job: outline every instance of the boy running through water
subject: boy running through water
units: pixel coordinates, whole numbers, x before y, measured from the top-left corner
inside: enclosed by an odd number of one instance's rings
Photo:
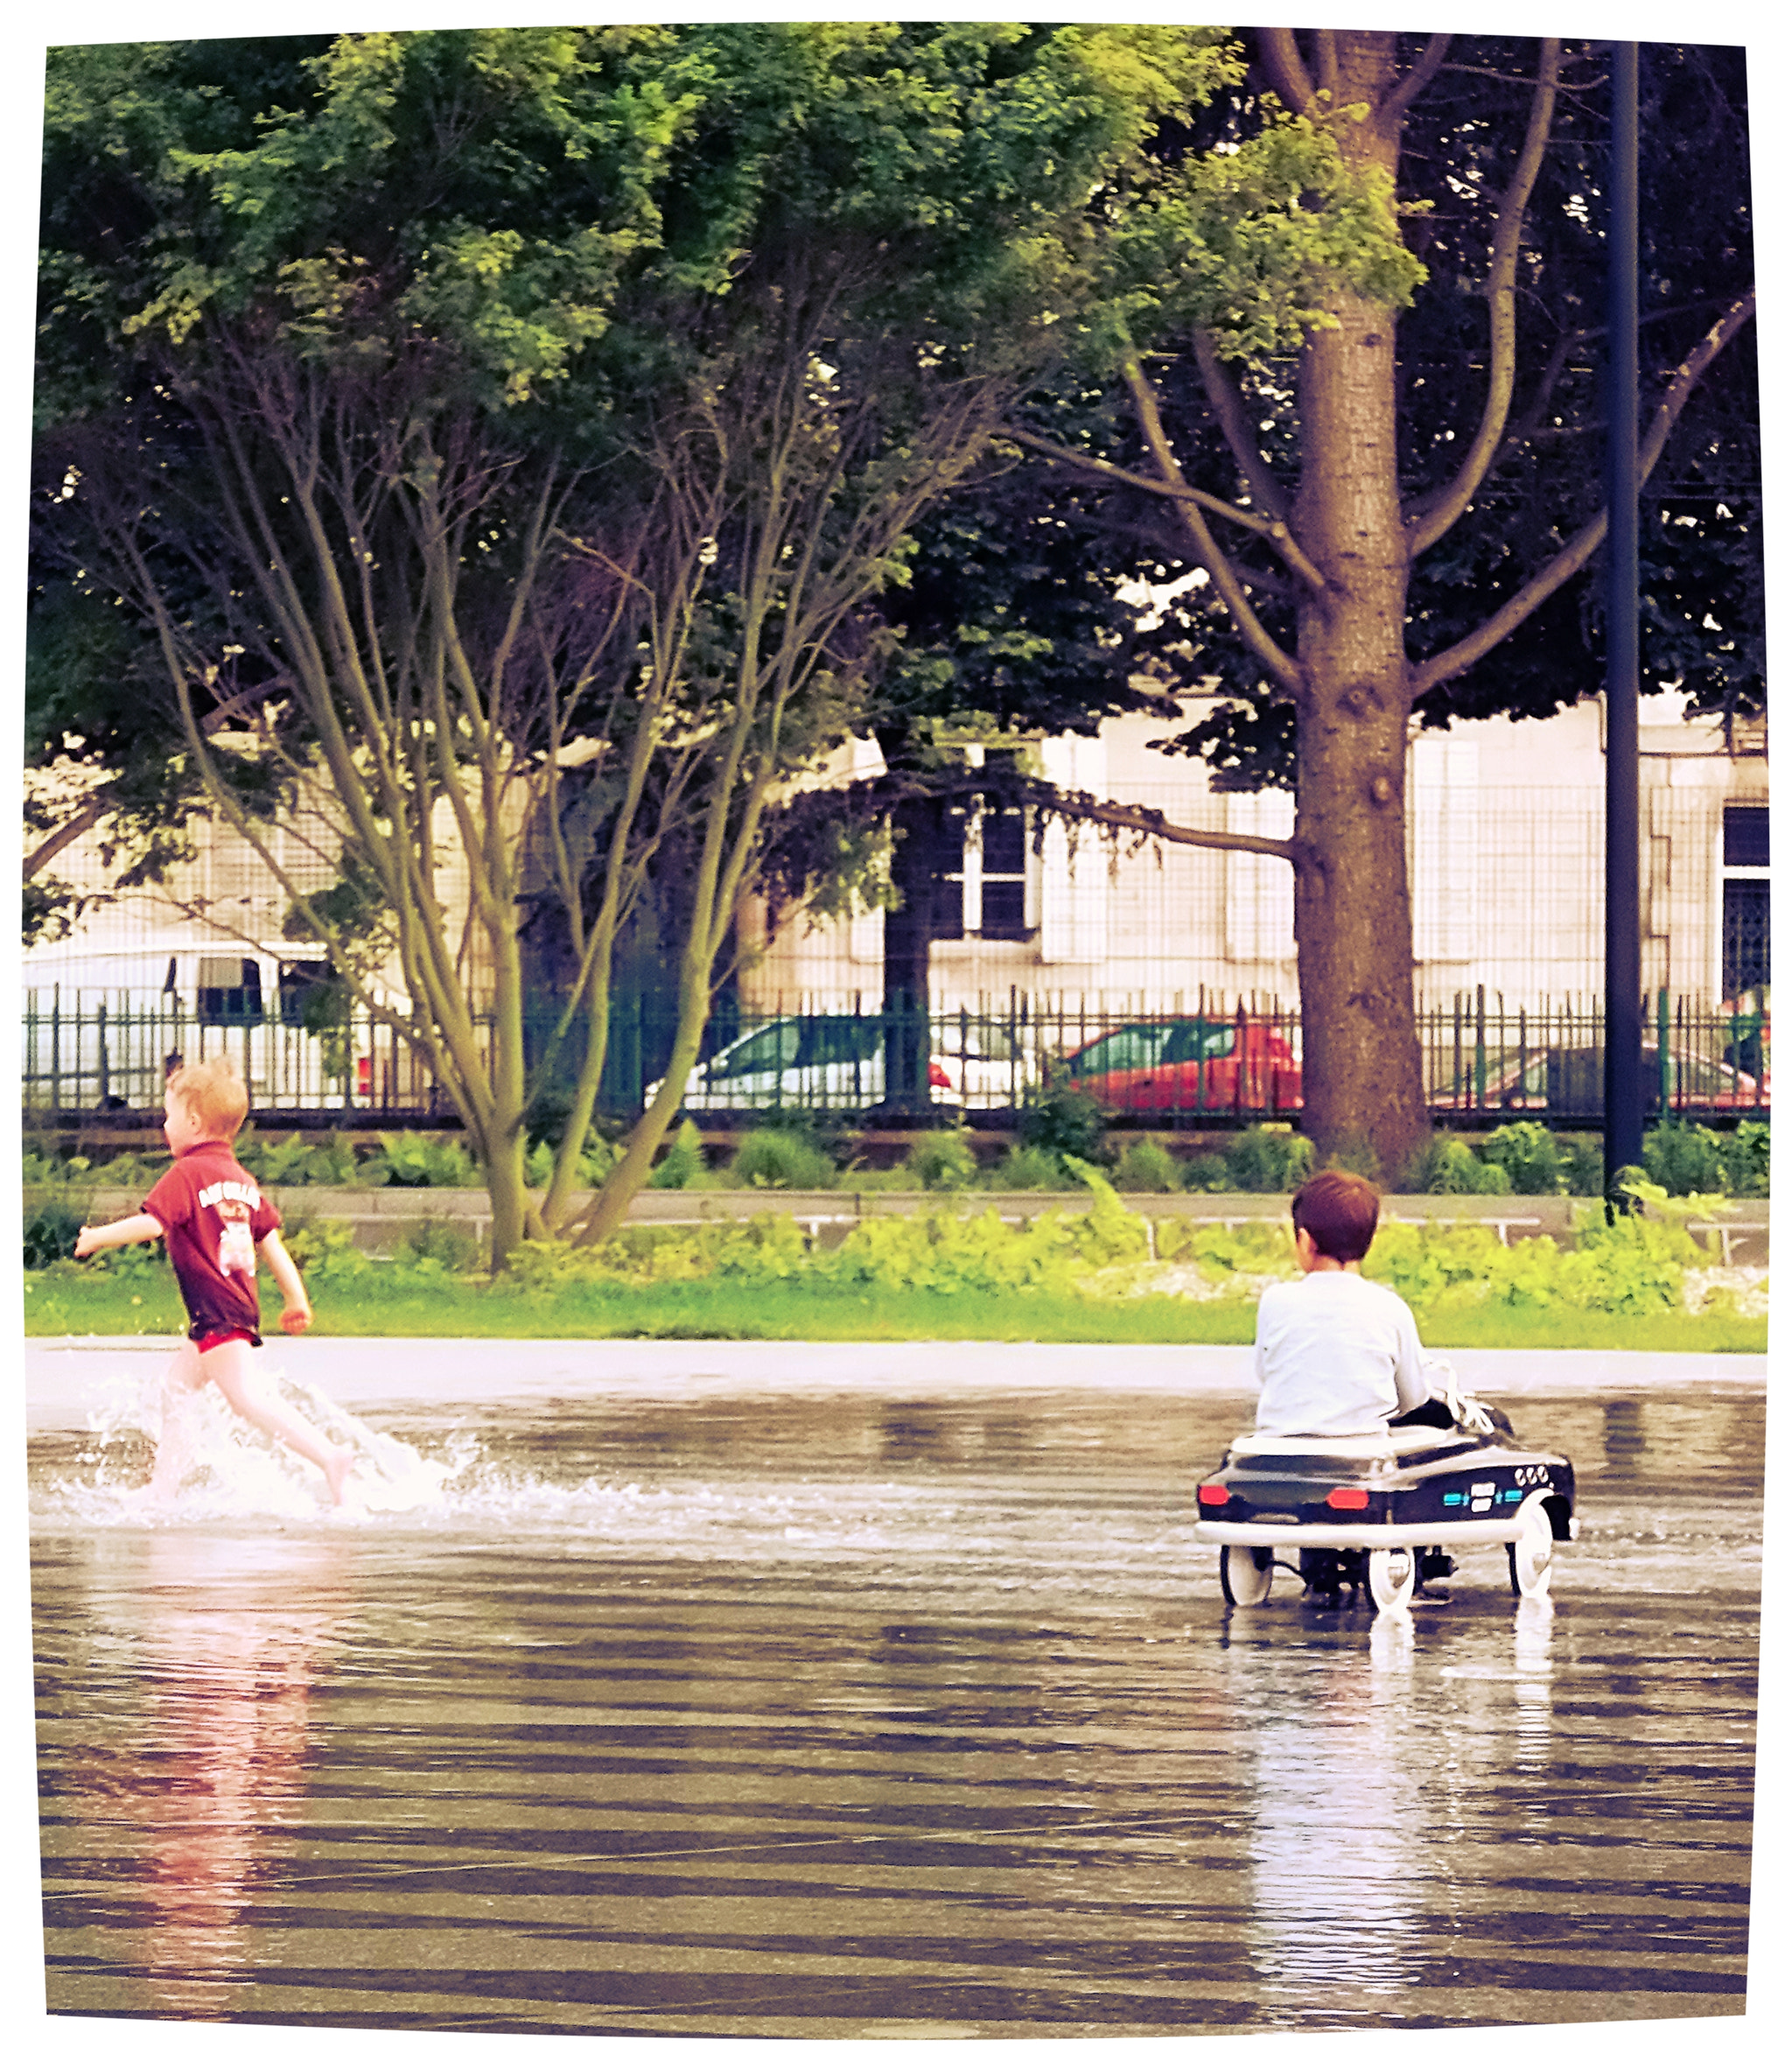
[[[312,1315],[301,1276],[278,1236],[280,1217],[230,1149],[248,1108],[246,1089],[225,1062],[182,1066],[166,1080],[164,1131],[175,1164],[155,1185],[137,1215],[79,1231],[75,1258],[164,1236],[189,1320],[188,1335],[165,1373],[163,1435],[158,1444],[153,1486],[163,1492],[178,1485],[167,1422],[172,1402],[212,1382],[238,1414],[320,1468],[332,1502],[340,1505],[354,1455],[325,1437],[270,1392],[253,1367],[250,1352],[262,1345],[256,1273],[258,1250],[284,1298],[282,1328],[294,1336],[307,1329]]]

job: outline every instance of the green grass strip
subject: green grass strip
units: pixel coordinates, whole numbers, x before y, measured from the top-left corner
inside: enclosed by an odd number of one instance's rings
[[[1101,1300],[1044,1290],[946,1293],[789,1282],[747,1285],[725,1279],[567,1285],[550,1291],[380,1268],[335,1291],[320,1283],[313,1336],[388,1337],[785,1339],[829,1342],[966,1340],[1130,1344],[1249,1344],[1254,1335],[1255,1306],[1248,1301],[1196,1301],[1166,1295]],[[1767,1349],[1766,1320],[1666,1312],[1634,1316],[1569,1308],[1529,1311],[1482,1305],[1418,1312],[1421,1336],[1432,1349],[1595,1349],[1761,1354]],[[178,1334],[185,1327],[179,1301],[165,1275],[112,1275],[96,1268],[79,1275],[44,1271],[25,1275],[25,1326],[28,1335]]]

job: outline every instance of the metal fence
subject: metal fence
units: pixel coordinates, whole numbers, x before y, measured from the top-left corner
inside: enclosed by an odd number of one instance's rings
[[[928,1012],[718,1012],[684,1097],[689,1112],[723,1123],[787,1111],[897,1116],[956,1110],[995,1122],[1065,1083],[1090,1095],[1116,1118],[1172,1129],[1298,1117],[1303,1101],[1298,1015],[1274,1007],[1172,1014],[1032,1004],[1017,994],[1005,1007]],[[194,1008],[177,997],[138,992],[34,991],[24,998],[22,1076],[23,1107],[31,1115],[158,1109],[171,1060],[230,1056],[262,1111],[341,1111],[374,1121],[446,1118],[452,1104],[399,1034],[355,1012],[337,1026],[308,1028],[299,998],[276,992],[264,1006]],[[1605,1023],[1595,999],[1508,1009],[1500,996],[1478,988],[1418,1018],[1427,1097],[1438,1113],[1470,1125],[1530,1116],[1562,1125],[1601,1118]],[[1771,1102],[1769,1012],[1713,1006],[1662,992],[1648,999],[1642,1063],[1649,1112],[1701,1117],[1766,1117]],[[615,999],[601,1106],[624,1118],[640,1109],[670,1049],[674,1021],[649,999],[625,994]]]

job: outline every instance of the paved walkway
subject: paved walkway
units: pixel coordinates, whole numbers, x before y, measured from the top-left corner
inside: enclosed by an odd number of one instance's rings
[[[601,1395],[663,1396],[683,1403],[730,1393],[874,1392],[917,1395],[973,1392],[1088,1389],[1172,1394],[1250,1393],[1249,1347],[1003,1343],[982,1342],[823,1343],[774,1341],[320,1339],[270,1341],[266,1363],[316,1384],[348,1407],[410,1401],[434,1405]],[[1680,1389],[1693,1393],[1765,1386],[1767,1356],[1607,1351],[1458,1350],[1448,1356],[1467,1389],[1491,1399],[1550,1392]],[[28,1420],[32,1429],[79,1427],[106,1385],[172,1351],[173,1338],[88,1338],[30,1340],[25,1352]]]

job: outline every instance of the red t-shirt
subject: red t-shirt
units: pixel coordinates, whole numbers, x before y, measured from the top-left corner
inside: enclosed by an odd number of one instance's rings
[[[280,1227],[281,1218],[223,1140],[206,1140],[180,1154],[144,1202],[143,1209],[163,1223],[169,1256],[190,1318],[188,1336],[198,1340],[221,1330],[239,1328],[258,1335],[260,1316],[256,1285],[256,1243]]]

